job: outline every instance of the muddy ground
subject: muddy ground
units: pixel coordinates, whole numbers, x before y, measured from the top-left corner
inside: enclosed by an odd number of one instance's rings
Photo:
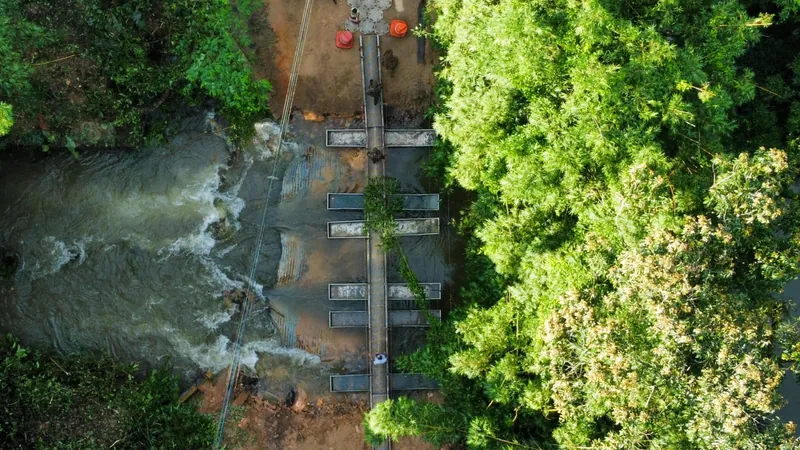
[[[350,11],[346,0],[318,0],[314,3],[298,79],[298,84],[293,104],[295,108],[320,114],[355,115],[362,111],[362,99],[358,34],[353,48],[346,50],[335,47],[335,34],[342,29]],[[265,6],[251,22],[255,29],[254,39],[258,58],[256,76],[268,78],[274,87],[270,102],[273,115],[281,115],[295,51],[304,2],[300,0],[265,0]],[[417,38],[409,32],[404,38],[398,39],[386,35],[381,38],[381,52],[391,50],[400,62],[392,75],[384,68],[383,77],[385,102],[400,110],[419,112],[425,111],[430,103],[434,77],[432,68],[438,59],[426,41],[425,64],[417,63]],[[418,24],[417,15],[420,0],[394,0],[392,8],[385,11],[384,17],[387,23],[394,19],[406,20],[412,30]]]
[[[298,388],[290,399],[279,398],[269,392],[261,391],[254,385],[249,386],[239,383],[235,390],[226,421],[224,444],[227,449],[254,450],[272,449],[291,450],[345,449],[349,450],[370,449],[364,440],[363,414],[368,410],[367,395],[339,395],[309,396],[302,388]],[[226,387],[227,371],[222,371],[212,380],[207,380],[199,385],[199,395],[194,399],[200,412],[211,415],[219,416]],[[428,450],[434,447],[416,438],[405,438],[391,446],[396,450]],[[419,393],[415,396],[420,400],[442,401],[436,393]]]
[[[336,395],[308,396],[300,386],[295,390],[296,396],[291,401],[257,387],[239,385],[227,417],[225,448],[302,450],[321,449],[369,449],[364,443],[363,414],[368,408],[367,395]],[[350,11],[346,0],[315,0],[313,7],[293,107],[302,110],[308,119],[331,115],[343,117],[360,116],[362,109],[362,93],[358,39],[352,49],[342,50],[335,47],[335,32],[342,29]],[[295,51],[304,0],[264,0],[265,6],[250,19],[251,36],[255,45],[254,69],[257,77],[269,79],[274,87],[269,103],[276,118],[281,115]],[[419,117],[430,105],[434,80],[433,69],[437,57],[427,42],[424,63],[417,63],[417,38],[410,33],[400,40],[386,35],[381,40],[381,53],[391,50],[399,63],[392,73],[383,69],[384,97],[389,117]],[[203,382],[195,399],[201,412],[218,415],[221,407],[227,377],[222,372],[212,381]],[[418,9],[421,0],[394,0],[393,6],[383,14],[387,23],[393,19],[405,20],[412,29],[417,25]],[[395,450],[428,449],[434,448],[418,439],[405,439],[392,445]],[[421,400],[438,400],[438,393],[417,393]]]

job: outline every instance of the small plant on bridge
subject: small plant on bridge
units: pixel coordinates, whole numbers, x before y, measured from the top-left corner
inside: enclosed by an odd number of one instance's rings
[[[409,264],[408,260],[401,247],[396,232],[396,222],[394,217],[402,211],[402,199],[399,193],[399,184],[396,179],[389,177],[371,178],[364,191],[364,211],[366,232],[374,231],[380,235],[383,248],[385,252],[394,251],[398,257],[400,264],[399,272],[413,294],[418,307],[425,312],[429,323],[435,324],[438,320],[429,315],[427,305],[427,296],[425,288],[420,284]]]
[[[395,234],[396,223],[394,217],[402,208],[402,199],[398,196],[399,190],[399,184],[396,179],[388,177],[371,178],[364,190],[364,204],[365,232],[375,232],[379,234],[385,250],[399,249],[399,242]]]

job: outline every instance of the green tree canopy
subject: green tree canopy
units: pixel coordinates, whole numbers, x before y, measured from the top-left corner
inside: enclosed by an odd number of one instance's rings
[[[186,0],[157,1],[153,0],[118,1],[70,0],[55,2],[36,0],[0,0],[0,100],[14,105],[17,125],[8,139],[18,144],[40,144],[69,145],[70,140],[92,145],[141,144],[145,137],[160,137],[186,104],[197,105],[210,97],[231,126],[229,130],[235,138],[251,132],[253,122],[268,116],[268,96],[272,88],[267,80],[256,80],[251,62],[253,55],[247,20],[261,4],[255,0],[201,2]],[[97,129],[102,126],[106,130],[115,130],[119,141],[106,139],[100,144]]]
[[[14,123],[13,118],[13,109],[11,105],[7,103],[0,102],[0,136],[7,135]]]
[[[462,418],[447,429],[474,448],[496,447],[495,437],[530,447],[634,449],[790,448],[793,430],[774,418],[783,401],[777,390],[784,373],[776,341],[783,336],[789,361],[798,359],[791,340],[799,334],[788,320],[788,306],[775,295],[800,271],[797,195],[792,190],[797,170],[800,64],[794,10],[774,4],[724,0],[632,1],[436,0],[433,36],[446,50],[438,82],[441,102],[433,125],[448,143],[449,173],[457,183],[479,194],[464,223],[475,239],[468,255],[468,282],[461,292],[468,305],[453,314],[450,331],[431,335],[429,347],[405,361],[407,370],[422,370],[441,381],[451,416]],[[431,409],[391,429],[391,406],[374,412],[371,421],[384,435],[419,434],[440,441],[443,431],[429,431]],[[503,286],[494,299],[477,299],[497,290],[498,280]]]

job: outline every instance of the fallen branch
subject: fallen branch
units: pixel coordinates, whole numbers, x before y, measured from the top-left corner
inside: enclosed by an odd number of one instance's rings
[[[38,63],[32,64],[32,66],[36,66],[47,65],[49,64],[58,62],[72,58],[76,56],[77,55],[74,54],[70,55],[53,60],[45,62]]]
[[[48,358],[60,369],[67,375],[69,376],[71,374],[68,372],[61,366],[51,357]]]

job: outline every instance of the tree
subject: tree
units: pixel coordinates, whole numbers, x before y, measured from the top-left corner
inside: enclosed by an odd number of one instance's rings
[[[11,105],[0,101],[0,136],[7,135],[14,123],[13,118],[13,109]]]
[[[797,325],[787,317],[788,308],[776,295],[800,270],[797,194],[792,191],[799,153],[794,109],[799,103],[796,25],[790,9],[783,10],[771,40],[760,41],[761,31],[771,25],[780,5],[694,0],[667,2],[438,0],[433,35],[447,51],[439,74],[441,98],[433,126],[446,141],[450,175],[462,186],[478,193],[469,215],[471,252],[487,256],[491,263],[472,266],[462,298],[473,301],[454,313],[449,327],[429,337],[429,346],[406,361],[410,370],[419,370],[442,381],[447,406],[466,415],[463,422],[486,421],[496,437],[535,448],[791,448],[793,427],[780,424],[773,414],[782,403],[777,387],[783,375],[777,344],[782,338],[785,360],[797,361]],[[462,428],[455,440],[480,449],[496,444],[471,440]],[[474,300],[498,289],[498,279],[503,292],[492,299]]]
[[[186,104],[197,105],[211,98],[230,125],[229,131],[233,138],[242,138],[252,131],[252,123],[269,115],[267,102],[271,87],[268,80],[256,80],[246,49],[251,48],[247,20],[261,4],[255,0],[204,2],[186,0],[111,2],[96,0],[65,0],[57,3],[32,0],[0,0],[0,100],[14,106],[16,125],[9,140],[16,143],[69,146],[70,142],[112,145],[141,145],[146,139],[163,137],[171,121],[179,121]],[[115,128],[118,133],[116,142],[94,142],[99,138],[84,130],[86,122]]]

